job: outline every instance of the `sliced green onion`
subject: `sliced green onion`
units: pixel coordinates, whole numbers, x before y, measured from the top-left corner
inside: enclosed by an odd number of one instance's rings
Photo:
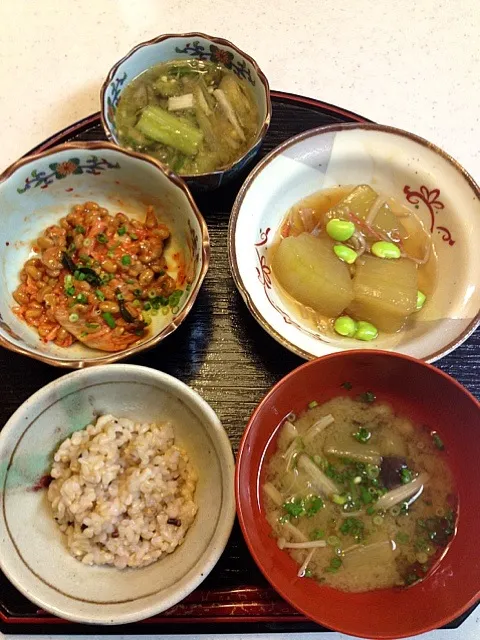
[[[400,474],[402,484],[406,484],[410,483],[413,479],[413,473],[410,469],[406,468],[402,468]]]
[[[105,300],[105,296],[103,292],[101,290],[97,289],[95,292],[96,297],[100,300],[103,301]]]
[[[367,515],[371,515],[370,516],[375,514],[375,508],[372,506],[371,506],[366,509],[366,511]]]
[[[326,541],[329,546],[331,546],[335,547],[339,546],[341,542],[339,538],[336,536],[332,536],[334,535],[330,536],[329,536]]]
[[[312,401],[308,404],[308,408],[311,409],[312,409],[318,406],[318,402],[316,401]]]
[[[83,293],[79,293],[76,297],[76,301],[81,304],[87,304],[88,300],[88,298],[86,294],[82,292]]]
[[[136,239],[137,241],[138,237],[135,233],[131,233],[130,235],[129,233],[130,238],[135,241]]]
[[[87,247],[91,245],[91,239],[89,238],[85,238],[83,242],[83,246]]]
[[[363,427],[361,427],[351,435],[359,442],[363,444],[367,443],[370,439],[372,434],[369,430]]]
[[[116,326],[115,320],[110,312],[104,312],[103,314],[102,312],[102,317],[110,328],[114,329]]]
[[[432,435],[432,439],[434,444],[436,448],[440,450],[444,450],[445,448],[444,444],[437,432],[433,432]]]
[[[371,464],[367,464],[366,470],[367,476],[371,479],[377,479],[380,473],[380,468],[376,465]]]
[[[122,264],[125,266],[126,266],[131,264],[131,257],[128,255],[123,255],[121,259]]]
[[[372,518],[373,525],[380,526],[383,524],[383,520],[382,516],[378,515],[377,515]]]
[[[71,313],[69,316],[69,321],[73,323],[77,322],[79,319],[79,315],[76,313]]]
[[[75,226],[75,232],[80,234],[84,234],[85,233],[85,229],[82,225],[79,225]]]
[[[150,290],[148,293],[148,297],[153,300],[153,299],[157,297],[156,294],[157,293],[153,290]]]
[[[348,500],[348,498],[346,496],[337,494],[333,494],[331,499],[333,500],[331,501],[338,505],[345,505]]]
[[[105,244],[109,241],[108,240],[107,236],[103,233],[98,233],[100,234],[97,234],[96,238],[99,243]]]
[[[373,403],[376,399],[376,397],[374,393],[370,391],[366,391],[366,392],[360,394],[358,398],[360,401],[368,403]]]
[[[88,322],[84,325],[88,328],[93,329],[97,329],[100,325],[96,323],[90,323]]]
[[[141,303],[138,299],[134,299],[136,300],[133,300],[131,304],[132,304],[133,307],[138,307],[142,304]]]
[[[143,307],[145,311],[148,311],[152,309],[150,308],[152,308],[150,303],[149,302],[145,302]]]
[[[126,227],[124,226],[122,226],[117,229],[117,231],[118,235],[123,236],[126,232]]]

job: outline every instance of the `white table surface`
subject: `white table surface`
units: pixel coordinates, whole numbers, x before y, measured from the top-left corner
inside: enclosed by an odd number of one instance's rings
[[[310,96],[351,109],[376,121],[413,131],[442,147],[453,156],[480,182],[480,7],[477,0],[267,0],[215,0],[208,2],[185,0],[40,0],[0,0],[0,171],[54,132],[99,109],[99,88],[111,65],[134,45],[162,33],[198,30],[230,39],[256,58],[274,88]],[[475,614],[457,631],[436,631],[423,638],[427,640],[478,640],[480,636],[480,614]],[[289,635],[289,639],[341,640],[340,633]],[[274,640],[282,640],[286,635],[276,634]],[[250,640],[257,640],[258,635],[249,635]],[[175,640],[184,640],[185,636],[174,636]]]

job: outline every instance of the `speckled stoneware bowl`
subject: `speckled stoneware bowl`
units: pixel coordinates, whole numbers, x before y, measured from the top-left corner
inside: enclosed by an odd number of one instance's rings
[[[0,433],[0,568],[13,584],[28,598],[49,612],[72,621],[96,624],[120,624],[147,618],[170,608],[189,594],[205,579],[223,552],[232,528],[235,514],[233,478],[234,460],[228,437],[215,413],[201,397],[183,383],[168,375],[145,367],[130,365],[113,365],[109,367],[95,367],[63,376],[37,392],[16,411]],[[185,449],[199,476],[195,496],[199,511],[182,544],[171,554],[144,568],[119,570],[110,567],[86,566],[69,554],[64,537],[54,520],[43,479],[50,471],[53,453],[61,442],[73,432],[83,428],[99,414],[107,413],[140,421],[172,420],[177,443]]]
[[[233,208],[229,230],[229,256],[232,273],[238,288],[254,317],[278,342],[304,358],[309,359],[347,349],[367,347],[395,351],[429,361],[435,361],[460,345],[478,326],[480,319],[480,261],[477,256],[480,243],[480,191],[478,186],[458,163],[435,145],[404,131],[374,124],[338,124],[307,131],[285,142],[263,159],[250,174],[239,193]],[[270,251],[277,229],[289,208],[299,200],[319,190],[339,185],[352,185],[367,183],[414,210],[430,233],[438,260],[438,277],[434,293],[406,329],[396,334],[381,335],[373,342],[366,343],[348,338],[323,337],[309,324],[286,307],[271,278]]]
[[[250,149],[235,162],[218,171],[195,175],[181,175],[193,187],[204,190],[214,189],[230,180],[254,158],[268,129],[271,118],[271,105],[269,84],[265,76],[254,59],[227,40],[200,33],[195,32],[180,34],[166,34],[140,44],[131,50],[128,54],[112,67],[101,89],[101,119],[107,138],[118,145],[114,116],[122,92],[128,84],[140,74],[154,65],[174,59],[193,58],[221,63],[238,77],[248,83],[252,90],[259,110],[259,122],[258,133]]]
[[[89,365],[113,362],[156,345],[178,327],[192,307],[208,267],[210,249],[207,227],[185,183],[156,161],[105,142],[93,143],[64,144],[50,151],[23,159],[8,168],[0,177],[0,345],[15,351],[57,366],[79,368]],[[93,200],[112,213],[121,212],[143,221],[148,204],[153,205],[172,232],[170,251],[180,251],[183,256],[190,285],[180,300],[179,306],[165,315],[160,314],[154,317],[148,336],[125,350],[113,353],[91,349],[79,343],[63,348],[41,341],[36,331],[18,318],[11,309],[16,303],[11,295],[19,284],[19,273],[31,250],[31,244],[49,225],[56,224],[74,205]]]

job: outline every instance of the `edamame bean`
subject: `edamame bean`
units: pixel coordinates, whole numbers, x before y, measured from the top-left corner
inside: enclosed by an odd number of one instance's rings
[[[380,258],[387,259],[397,259],[401,257],[401,253],[399,247],[393,243],[384,241],[380,241],[374,243],[371,248],[371,252],[376,256]]]
[[[334,245],[333,249],[338,258],[348,264],[353,264],[356,260],[358,256],[356,252],[348,246],[342,245]]]
[[[422,291],[418,290],[417,293],[416,311],[421,310],[424,305],[426,300],[426,296]]]
[[[351,238],[355,231],[355,226],[353,222],[345,220],[337,219],[330,219],[326,226],[326,230],[328,235],[333,239],[340,242],[343,242]]]
[[[335,320],[334,324],[334,328],[335,332],[342,336],[350,337],[354,337],[357,330],[357,324],[355,320],[348,316],[340,316]]]
[[[378,331],[376,327],[372,324],[368,322],[364,321],[359,321],[357,324],[357,330],[353,338],[364,341],[370,341],[375,339],[378,335]]]

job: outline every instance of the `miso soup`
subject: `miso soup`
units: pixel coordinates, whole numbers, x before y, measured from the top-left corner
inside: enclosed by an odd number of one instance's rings
[[[312,579],[343,591],[360,592],[396,586],[405,587],[421,580],[433,569],[444,554],[455,532],[457,512],[456,492],[441,438],[437,432],[415,424],[406,416],[397,414],[389,404],[375,400],[375,396],[369,392],[358,397],[338,396],[319,406],[314,399],[302,414],[288,416],[279,429],[276,451],[267,462],[263,495],[264,512],[280,547],[298,563],[298,576]]]

